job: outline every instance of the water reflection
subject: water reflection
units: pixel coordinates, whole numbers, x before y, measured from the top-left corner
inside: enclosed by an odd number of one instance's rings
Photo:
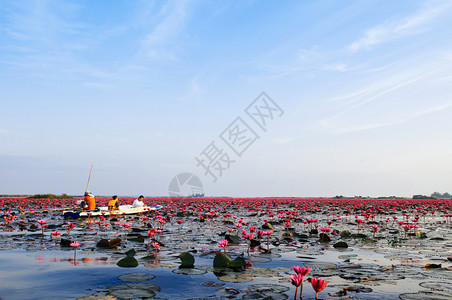
[[[41,264],[48,263],[62,263],[66,264],[69,262],[71,265],[76,266],[80,265],[81,262],[85,266],[111,265],[115,263],[114,262],[109,260],[109,257],[88,257],[76,258],[74,261],[74,258],[70,257],[63,257],[49,256],[45,256],[40,254],[35,256],[35,260],[39,263]]]

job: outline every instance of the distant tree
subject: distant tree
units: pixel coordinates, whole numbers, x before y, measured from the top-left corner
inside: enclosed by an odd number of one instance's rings
[[[435,192],[430,195],[433,197],[443,199],[448,199],[452,198],[452,196],[448,193],[446,192],[442,194],[438,192]]]
[[[421,195],[413,195],[412,199],[433,199],[435,198],[431,196]]]

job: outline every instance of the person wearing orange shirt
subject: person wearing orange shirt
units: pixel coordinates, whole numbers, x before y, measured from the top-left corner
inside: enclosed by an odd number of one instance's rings
[[[87,203],[87,210],[94,210],[96,207],[95,199],[94,195],[89,192],[85,192],[84,198],[85,204],[85,208]]]

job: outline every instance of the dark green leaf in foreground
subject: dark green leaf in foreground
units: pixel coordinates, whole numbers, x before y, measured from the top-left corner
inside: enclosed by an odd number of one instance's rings
[[[120,267],[136,267],[138,266],[138,262],[134,257],[130,257],[128,256],[118,261],[117,265]]]
[[[125,253],[128,257],[134,257],[136,253],[135,249],[131,249]]]
[[[195,261],[194,256],[187,252],[184,252],[179,255],[180,260],[181,258],[181,263],[180,267],[183,268],[190,268],[194,267],[194,263]]]
[[[246,262],[244,258],[242,257],[238,257],[229,263],[229,267],[235,269],[241,269],[245,268],[246,264]]]
[[[228,267],[231,261],[229,257],[223,253],[218,253],[215,257],[213,262],[213,266],[216,267]]]

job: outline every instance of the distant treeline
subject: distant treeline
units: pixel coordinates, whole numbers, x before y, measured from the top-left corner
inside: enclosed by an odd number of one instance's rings
[[[431,196],[436,198],[443,199],[451,199],[452,197],[452,195],[446,192],[442,194],[438,192],[435,192],[431,194]]]

